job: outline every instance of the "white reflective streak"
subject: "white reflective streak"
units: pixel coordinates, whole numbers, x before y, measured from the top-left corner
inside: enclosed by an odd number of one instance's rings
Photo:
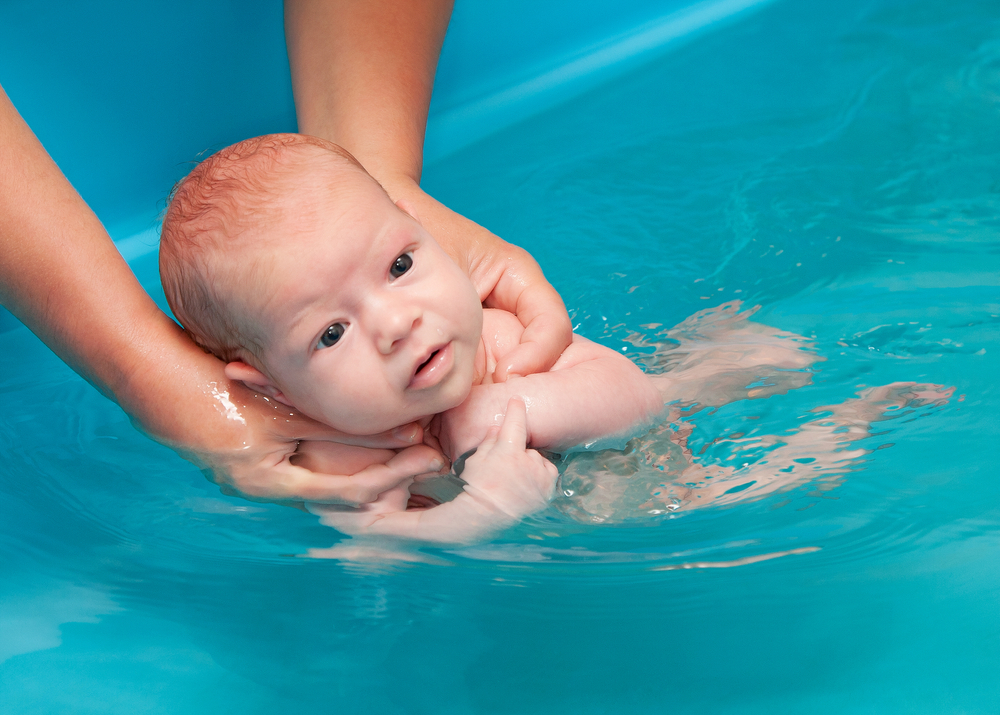
[[[227,390],[219,390],[216,384],[212,382],[212,395],[221,406],[221,411],[228,419],[236,421],[246,426],[246,421],[230,398]]]

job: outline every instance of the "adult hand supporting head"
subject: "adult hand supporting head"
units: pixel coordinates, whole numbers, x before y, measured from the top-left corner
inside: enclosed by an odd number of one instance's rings
[[[526,374],[547,370],[570,343],[573,331],[561,299],[530,255],[442,205],[419,188],[424,134],[437,60],[451,12],[452,0],[369,0],[360,3],[347,0],[285,0],[286,35],[300,132],[329,139],[351,151],[395,200],[405,199],[413,208],[418,218],[472,279],[486,305],[514,312],[525,327],[520,346],[494,374],[494,379],[503,380],[510,374]]]
[[[206,470],[226,493],[238,493],[257,500],[276,501],[308,501],[356,505],[374,501],[379,494],[398,485],[398,478],[388,481],[367,475],[348,477],[316,473],[290,463],[299,440],[310,439],[389,448],[408,446],[420,441],[423,433],[418,425],[406,425],[390,433],[366,437],[347,435],[314,421],[289,408],[224,377],[222,362],[198,349],[175,325],[174,341],[159,339],[155,348],[143,360],[143,366],[133,372],[123,405],[145,430]]]
[[[302,438],[360,442],[256,397],[242,386],[226,380],[222,362],[200,350],[147,296],[98,220],[55,165],[0,88],[0,264],[0,303],[7,307],[63,359],[124,409],[152,436],[210,469],[216,481],[234,490],[259,499],[328,501],[353,504],[370,501],[391,485],[357,483],[309,472],[287,461]],[[413,426],[408,436],[381,435],[362,441],[367,446],[402,447],[420,439],[419,427]]]

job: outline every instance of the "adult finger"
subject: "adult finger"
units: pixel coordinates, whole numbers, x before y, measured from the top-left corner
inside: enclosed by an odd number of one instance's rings
[[[500,425],[492,425],[488,430],[485,436],[477,449],[484,452],[488,451],[488,448],[495,444],[498,438],[500,431]]]
[[[508,444],[517,451],[525,451],[527,438],[526,423],[526,405],[520,398],[512,397],[508,402],[505,416],[497,439],[499,443]]]
[[[445,460],[438,451],[426,445],[416,445],[401,451],[390,459],[384,466],[390,470],[397,476],[412,477],[419,475],[439,472],[442,468]]]
[[[554,311],[539,315],[528,323],[518,346],[504,357],[503,362],[499,364],[493,374],[494,381],[502,382],[512,375],[527,375],[548,370],[559,357],[572,340],[572,331],[568,316],[558,313]]]
[[[503,381],[511,374],[527,375],[547,370],[552,366],[572,340],[572,326],[561,297],[547,281],[537,263],[523,250],[510,246],[513,252],[507,258],[507,263],[495,286],[485,302],[488,307],[500,308],[515,313],[525,329],[518,348],[511,352],[494,373],[494,380]]]
[[[285,461],[273,466],[262,467],[240,474],[233,474],[222,487],[225,493],[236,493],[252,500],[267,501],[307,501],[355,506],[372,502],[382,493],[399,485],[402,477],[396,470],[384,468],[366,470],[355,475],[335,475],[313,472]]]

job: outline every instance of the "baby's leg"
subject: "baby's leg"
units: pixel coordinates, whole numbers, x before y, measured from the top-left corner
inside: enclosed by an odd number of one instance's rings
[[[717,308],[699,312],[663,334],[665,339],[675,345],[653,358],[669,370],[665,374],[650,375],[666,401],[707,406],[718,406],[739,399],[755,399],[788,392],[811,382],[810,366],[821,358],[811,351],[812,343],[804,337],[747,320],[757,310],[739,311],[740,301],[733,301]]]
[[[722,505],[759,498],[771,493],[791,488],[806,481],[818,479],[829,488],[836,486],[842,478],[869,451],[852,447],[853,443],[868,436],[871,422],[895,418],[893,414],[905,407],[947,401],[954,389],[935,385],[907,383],[895,383],[865,390],[856,398],[837,405],[818,408],[813,411],[832,413],[804,424],[794,434],[743,440],[739,449],[759,449],[761,445],[778,445],[762,459],[751,465],[738,468],[720,465],[701,465],[693,460],[674,485],[666,485],[656,499],[677,510]],[[740,460],[736,451],[734,461]]]

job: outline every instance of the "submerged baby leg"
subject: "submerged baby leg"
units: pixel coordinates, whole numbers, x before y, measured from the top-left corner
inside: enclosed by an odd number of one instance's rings
[[[810,366],[821,359],[813,350],[813,342],[802,336],[748,320],[758,308],[739,312],[741,302],[734,301],[697,313],[646,344],[659,346],[658,352],[646,360],[651,370],[664,369],[664,373],[650,375],[666,402],[677,402],[705,407],[722,405],[740,399],[755,399],[788,392],[811,382]]]
[[[900,415],[903,408],[947,401],[954,389],[937,385],[906,383],[894,383],[889,385],[866,389],[855,398],[839,404],[817,408],[812,412],[829,413],[805,423],[795,433],[780,436],[770,435],[741,442],[738,449],[758,449],[762,446],[774,445],[764,458],[740,468],[703,465],[694,460],[680,477],[690,490],[682,495],[677,509],[722,505],[754,499],[810,481],[820,480],[820,490],[829,490],[840,484],[846,473],[856,470],[857,462],[871,451],[853,446],[854,442],[869,436],[871,422],[891,420]]]
[[[931,403],[940,404],[949,398],[953,390],[936,385],[897,383],[864,390],[856,397],[839,404],[816,408],[817,417],[799,426],[793,434],[752,437],[733,437],[718,441],[731,449],[729,457],[724,463],[708,462],[693,454],[687,444],[692,427],[690,421],[661,426],[630,442],[625,451],[610,450],[572,455],[565,463],[562,481],[564,497],[557,505],[574,520],[603,523],[624,522],[664,514],[753,500],[793,488],[807,482],[816,482],[820,491],[834,490],[870,451],[854,446],[857,441],[870,435],[871,422],[883,422],[910,413],[908,409]]]

